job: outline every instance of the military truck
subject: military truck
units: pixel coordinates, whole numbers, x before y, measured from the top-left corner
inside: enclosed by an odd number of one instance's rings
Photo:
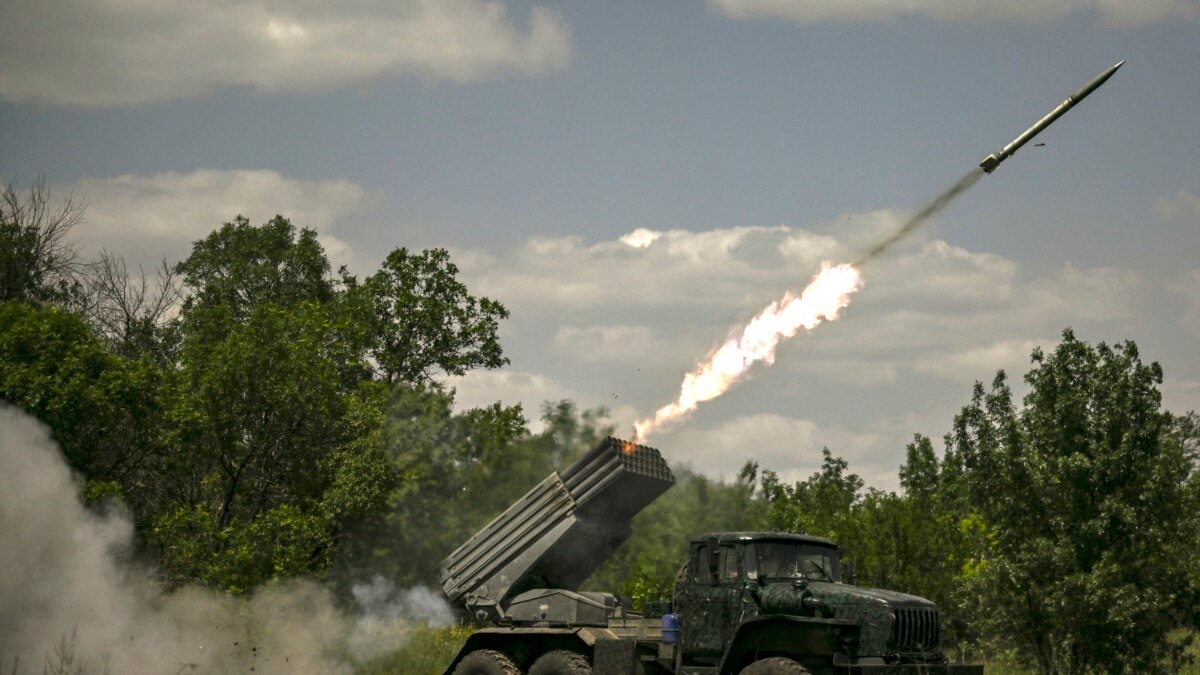
[[[709,533],[691,540],[688,558],[679,571],[671,600],[633,612],[626,597],[577,590],[631,534],[631,519],[675,483],[673,474],[657,449],[609,437],[564,471],[549,476],[441,562],[437,571],[444,594],[487,626],[473,633],[445,671],[446,675],[790,675],[813,673],[982,675],[982,666],[949,664],[940,650],[939,615],[934,603],[910,594],[858,587],[843,580],[838,546],[824,538],[776,532]]]

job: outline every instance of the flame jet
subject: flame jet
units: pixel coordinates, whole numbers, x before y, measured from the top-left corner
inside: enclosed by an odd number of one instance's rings
[[[1033,125],[1000,150],[986,157],[979,165],[985,173],[991,173],[1006,159],[1014,154],[1017,150],[1103,84],[1123,65],[1125,61],[1121,61],[1100,74],[1052,110],[1040,120]]]

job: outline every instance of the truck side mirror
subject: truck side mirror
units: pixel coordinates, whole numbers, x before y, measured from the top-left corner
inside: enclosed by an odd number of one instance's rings
[[[706,543],[710,585],[719,585],[719,554],[718,541],[716,537],[709,537]]]
[[[849,562],[846,568],[846,572],[847,580],[850,585],[857,585],[857,579],[856,566],[854,562]]]

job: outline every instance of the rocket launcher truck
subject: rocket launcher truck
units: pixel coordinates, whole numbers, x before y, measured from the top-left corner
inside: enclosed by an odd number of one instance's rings
[[[983,675],[982,666],[950,664],[940,650],[939,613],[934,603],[919,597],[887,590],[863,588],[843,580],[838,546],[824,538],[777,532],[732,532],[705,534],[692,539],[669,602],[648,603],[642,612],[633,612],[629,600],[609,593],[579,591],[580,586],[632,535],[632,519],[673,485],[676,479],[658,449],[609,437],[565,470],[551,474],[442,561],[437,575],[447,598],[486,626],[472,633],[444,675],[796,675],[808,673]]]

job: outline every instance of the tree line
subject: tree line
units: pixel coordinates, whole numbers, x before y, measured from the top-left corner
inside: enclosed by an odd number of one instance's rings
[[[193,244],[189,257],[146,278],[109,253],[83,261],[67,236],[84,212],[70,199],[55,207],[43,182],[23,193],[7,183],[0,205],[0,398],[46,423],[82,482],[84,499],[98,507],[117,499],[134,517],[140,556],[171,586],[194,582],[241,594],[276,579],[315,575],[339,590],[378,573],[402,585],[433,584],[437,562],[552,470],[562,468],[613,430],[604,410],[580,410],[569,401],[545,403],[537,433],[519,404],[457,410],[445,376],[506,365],[497,330],[509,313],[500,302],[470,293],[446,251],[395,249],[365,278],[332,268],[314,233],[278,216],[259,226],[237,217]],[[594,589],[617,590],[640,602],[667,597],[690,538],[709,530],[774,529],[826,536],[840,543],[861,584],[915,593],[939,603],[946,648],[977,657],[1005,656],[1041,673],[1172,672],[1183,663],[1200,623],[1200,418],[1162,410],[1159,364],[1143,362],[1134,343],[1089,345],[1067,329],[1052,352],[1033,351],[1026,396],[1018,402],[1003,371],[987,386],[977,383],[937,452],[930,438],[917,435],[905,450],[897,493],[870,488],[827,448],[820,471],[794,484],[750,460],[735,481],[720,482],[677,466],[678,484],[634,520],[634,537],[588,582]]]

